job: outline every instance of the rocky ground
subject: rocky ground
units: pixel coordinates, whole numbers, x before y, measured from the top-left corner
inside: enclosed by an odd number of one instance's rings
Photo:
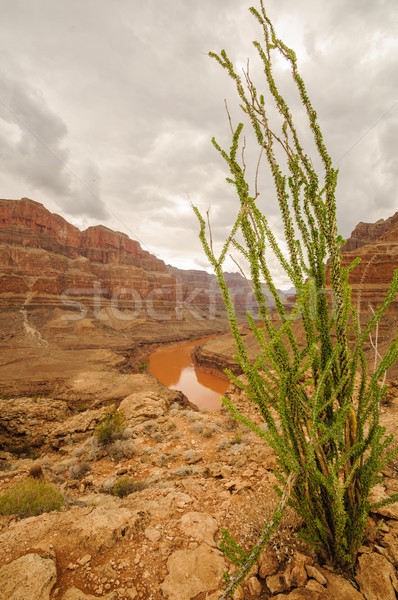
[[[226,527],[240,543],[248,547],[254,541],[276,501],[273,452],[256,436],[232,420],[224,408],[214,412],[199,411],[189,405],[180,393],[168,390],[155,382],[144,391],[138,386],[151,381],[150,375],[137,375],[137,391],[124,398],[117,410],[124,415],[125,427],[121,438],[110,444],[102,445],[93,434],[98,423],[109,410],[109,406],[74,409],[65,401],[42,397],[2,399],[0,408],[3,446],[14,439],[13,452],[3,452],[0,457],[0,496],[15,483],[25,480],[34,465],[41,464],[45,480],[65,495],[66,502],[63,510],[22,519],[10,516],[0,518],[0,597],[10,600],[92,600],[97,597],[112,600],[192,600],[219,599],[223,585],[223,570],[234,571],[218,548],[221,538],[221,528]],[[288,513],[244,585],[235,595],[236,599],[343,600],[394,600],[398,589],[396,570],[398,563],[398,506],[391,506],[371,516],[369,531],[384,519],[379,534],[372,534],[361,549],[355,573],[348,579],[317,563],[313,551],[296,537],[299,523],[293,513]],[[387,406],[382,408],[382,420],[390,432],[395,430],[398,411],[398,388],[391,387]],[[386,481],[374,491],[378,498],[398,490],[398,467],[394,463],[385,470]],[[120,477],[130,477],[135,490],[123,499],[111,494],[113,487]],[[239,407],[246,401],[235,387],[231,386],[228,393]]]

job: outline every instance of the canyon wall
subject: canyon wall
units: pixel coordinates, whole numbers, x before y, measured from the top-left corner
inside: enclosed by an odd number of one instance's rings
[[[206,289],[195,290],[187,281],[170,271],[163,261],[142,249],[139,243],[126,235],[100,225],[81,231],[59,216],[50,212],[41,204],[27,198],[19,200],[0,200],[0,346],[2,357],[0,361],[0,391],[18,393],[61,390],[66,379],[79,373],[105,370],[136,371],[145,363],[145,353],[153,344],[201,337],[225,330],[227,326],[225,314],[213,311]]]

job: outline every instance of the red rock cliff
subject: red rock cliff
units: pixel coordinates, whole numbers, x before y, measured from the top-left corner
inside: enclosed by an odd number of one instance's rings
[[[60,216],[49,211],[41,204],[26,198],[19,200],[0,200],[0,244],[33,248],[38,248],[66,256],[73,259],[82,256],[89,258],[91,262],[116,265],[122,264],[130,265],[147,270],[167,273],[165,263],[142,249],[138,242],[129,238],[126,234],[109,229],[101,225],[89,228],[82,232]]]

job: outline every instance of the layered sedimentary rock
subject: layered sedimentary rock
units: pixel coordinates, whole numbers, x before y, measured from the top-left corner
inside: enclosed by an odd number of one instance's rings
[[[38,203],[24,197],[20,201],[0,200],[0,274],[1,294],[43,295],[60,297],[63,304],[72,308],[77,304],[73,302],[75,297],[90,297],[97,309],[102,300],[112,300],[116,309],[121,301],[130,301],[134,310],[143,303],[158,318],[157,308],[161,309],[166,315],[179,310],[175,303],[183,303],[189,295],[195,305],[206,305],[209,298],[205,295],[195,294],[189,285],[168,270],[164,262],[142,249],[139,243],[120,232],[113,231],[101,225],[89,228],[82,232],[61,217],[51,213]]]
[[[197,301],[204,302],[206,298],[209,303],[209,310],[212,310],[214,314],[225,314],[224,301],[215,275],[201,270],[183,270],[169,266],[169,271],[176,276],[179,281],[183,282],[190,288],[195,289],[195,297]],[[250,311],[253,315],[257,316],[258,312],[258,305],[252,287],[252,283],[244,278],[240,273],[236,273],[224,272],[224,278],[235,307],[238,318],[245,321],[247,311]],[[275,303],[271,294],[264,284],[263,290],[268,306],[273,307]],[[288,301],[288,295],[295,291],[293,288],[287,292],[278,289],[278,291],[283,301]]]
[[[58,215],[50,212],[41,204],[25,197],[20,200],[0,200],[0,243],[13,246],[20,246],[24,248],[38,248],[74,259],[83,256],[96,263],[115,265],[123,264],[130,265],[152,271],[167,272],[164,262],[143,250],[138,242],[129,238],[126,234],[111,230],[101,225],[88,228],[82,232]]]
[[[351,273],[349,281],[356,291],[368,294],[369,290],[375,290],[376,294],[373,298],[373,302],[380,300],[378,291],[387,289],[393,278],[394,270],[398,268],[398,211],[394,216],[386,220],[381,220],[374,224],[368,223],[360,223],[354,230],[342,249],[343,253],[343,266],[348,266],[357,256],[362,260]]]
[[[360,222],[353,231],[342,248],[342,252],[349,252],[357,249],[365,245],[368,245],[378,240],[386,235],[391,230],[396,230],[398,222],[398,211],[393,216],[385,220],[381,219],[375,223],[368,223]],[[397,235],[393,233],[394,238]]]
[[[102,368],[124,370],[137,369],[144,359],[141,345],[202,336],[226,329],[225,317],[210,313],[210,297],[200,291],[196,293],[188,283],[168,270],[164,262],[142,249],[139,243],[125,235],[102,226],[90,227],[82,232],[61,217],[51,213],[40,203],[24,198],[20,200],[0,200],[0,319],[2,359],[0,363],[0,388],[15,392],[42,391],[51,379],[58,381],[50,389],[61,388],[66,374],[72,377],[78,372],[91,372]]]

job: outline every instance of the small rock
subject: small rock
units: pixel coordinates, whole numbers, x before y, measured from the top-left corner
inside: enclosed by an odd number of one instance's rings
[[[158,542],[161,538],[161,534],[158,529],[152,526],[148,526],[145,530],[144,532],[146,537],[150,542],[154,543]]]
[[[251,577],[247,580],[247,584],[250,594],[255,598],[259,598],[261,594],[262,588],[261,584],[257,578],[258,577]]]
[[[301,553],[298,552],[294,554],[293,558],[285,572],[285,578],[288,588],[295,587],[303,587],[305,584],[308,578],[307,572],[305,567],[313,561],[311,558]]]
[[[280,573],[266,577],[266,583],[269,590],[271,594],[278,594],[285,591],[289,589],[285,579],[284,574]]]
[[[227,479],[231,477],[233,472],[233,468],[227,465],[223,465],[220,470],[220,473],[223,478]],[[235,596],[236,598],[236,593]]]
[[[327,590],[333,598],[344,598],[344,600],[365,600],[364,596],[356,589],[353,586],[348,580],[337,574],[328,570],[323,568],[318,568],[327,580]]]
[[[206,545],[202,545],[193,550],[177,550],[170,556],[167,562],[168,574],[160,586],[165,596],[171,600],[190,600],[200,593],[218,589],[222,579],[222,575],[225,568],[224,560],[219,553],[210,548]]]
[[[184,534],[198,540],[205,542],[211,546],[215,546],[214,536],[218,528],[217,523],[213,517],[207,513],[193,512],[188,512],[179,520],[179,527]]]
[[[326,592],[326,591],[322,584],[321,584],[317,581],[314,579],[309,579],[306,584],[305,587],[307,589],[318,592]],[[330,596],[329,591],[328,594]]]
[[[319,584],[324,585],[326,585],[327,581],[326,579],[318,569],[314,566],[307,564],[305,566],[308,576],[316,580]]]
[[[275,552],[272,548],[268,547],[260,554],[258,561],[259,569],[259,574],[261,578],[265,579],[268,575],[274,575],[278,571],[279,567],[279,562]]]
[[[100,578],[102,583],[107,583],[108,579],[115,579],[118,575],[117,571],[109,564],[106,563],[102,565],[99,565],[96,567],[94,569],[95,574]]]
[[[77,561],[79,565],[83,566],[90,562],[91,560],[91,556],[90,554],[86,554],[86,555],[82,557],[82,558]]]
[[[246,470],[242,472],[242,476],[245,477],[250,477],[254,475],[254,474],[253,470],[250,469],[246,469]]]
[[[385,557],[375,553],[363,554],[359,557],[355,578],[359,585],[361,591],[367,600],[396,600],[396,595],[394,590],[398,591],[398,582],[395,570],[393,566]]]

